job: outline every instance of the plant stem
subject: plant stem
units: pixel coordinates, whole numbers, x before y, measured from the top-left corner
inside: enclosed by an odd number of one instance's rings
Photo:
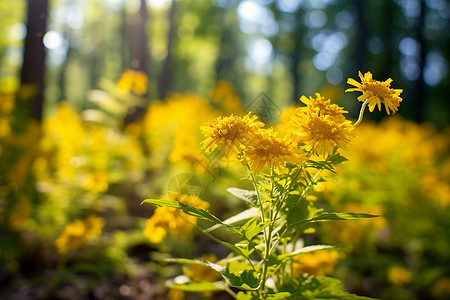
[[[258,291],[261,299],[263,299],[262,294],[265,288],[265,284],[267,273],[267,268],[269,251],[271,235],[272,228],[273,224],[269,223],[269,225],[264,231],[265,251],[263,259],[263,273],[261,279],[260,287]],[[261,195],[255,175],[251,171],[247,164],[247,168],[251,177],[254,187],[256,191],[261,215],[261,219],[264,224],[265,222],[265,216],[262,196]],[[271,216],[272,218],[272,213]]]
[[[367,98],[363,103],[360,111],[358,119],[353,126],[355,127],[360,124],[363,118],[364,111],[366,106],[367,106],[368,102]]]
[[[234,293],[228,286],[227,288],[226,286],[225,291],[229,294],[235,299],[237,299],[237,297],[236,293]]]

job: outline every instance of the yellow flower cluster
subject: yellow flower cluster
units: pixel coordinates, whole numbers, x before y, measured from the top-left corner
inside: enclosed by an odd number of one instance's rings
[[[221,153],[230,153],[239,154],[242,162],[249,165],[253,173],[258,173],[267,165],[280,170],[288,162],[293,164],[302,165],[307,159],[308,155],[329,155],[333,154],[336,148],[341,148],[350,142],[354,126],[344,116],[345,111],[336,104],[332,104],[318,93],[315,98],[302,96],[301,101],[307,106],[296,108],[290,108],[281,114],[282,122],[275,128],[264,129],[264,125],[256,116],[249,113],[243,117],[232,115],[228,117],[220,117],[202,127],[202,132],[206,139],[202,143],[202,149],[208,153],[220,148]],[[299,145],[304,144],[304,148]],[[284,135],[279,136],[280,132]]]
[[[208,153],[216,149],[220,149],[221,153],[231,153],[243,155],[241,158],[244,163],[249,165],[253,173],[259,173],[266,164],[280,169],[288,162],[302,164],[306,159],[303,152],[298,145],[299,141],[297,136],[293,134],[287,134],[283,137],[278,137],[278,133],[272,128],[267,129],[263,129],[264,123],[260,122],[257,117],[250,112],[246,116],[242,117],[232,115],[228,117],[219,117],[214,121],[202,127],[202,131],[205,137],[202,148]]]
[[[92,215],[83,221],[81,220],[76,220],[66,226],[60,236],[56,239],[55,244],[57,250],[59,254],[64,254],[68,253],[72,249],[77,249],[88,244],[92,240],[100,235],[105,222],[103,218]]]
[[[178,209],[170,207],[157,207],[155,210],[151,218],[146,222],[146,226],[144,230],[144,236],[151,242],[156,244],[161,242],[167,235],[183,238],[187,237],[197,222],[197,218],[184,213]],[[209,207],[209,203],[201,200],[196,196],[171,193],[170,199],[176,201],[189,204],[199,208],[206,209]]]
[[[321,250],[313,252],[306,253],[295,256],[293,260],[294,264],[293,266],[294,270],[294,274],[298,275],[305,273],[312,275],[321,276],[328,275],[334,272],[335,267],[341,257],[341,255],[335,250]]]

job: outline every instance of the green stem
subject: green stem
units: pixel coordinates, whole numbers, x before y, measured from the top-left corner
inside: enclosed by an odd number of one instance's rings
[[[270,244],[271,234],[271,230],[272,224],[269,224],[267,230],[264,230],[265,252],[263,259],[263,272],[260,285],[260,289],[258,290],[260,298],[263,299],[263,298],[262,294],[265,288],[265,284],[267,273],[268,256]],[[265,216],[263,204],[263,199],[261,195],[255,175],[252,173],[250,168],[247,164],[247,167],[255,189],[257,194],[259,209],[260,207],[261,219],[264,224],[265,222]]]
[[[364,111],[366,106],[367,106],[368,102],[367,98],[363,103],[360,111],[358,119],[353,126],[355,127],[360,124],[363,118]]]

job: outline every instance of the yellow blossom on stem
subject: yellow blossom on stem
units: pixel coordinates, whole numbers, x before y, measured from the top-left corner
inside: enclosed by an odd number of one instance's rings
[[[371,113],[374,109],[376,105],[381,112],[381,104],[384,104],[388,116],[392,110],[393,114],[397,111],[399,106],[403,99],[399,97],[403,90],[401,89],[394,89],[389,86],[393,80],[390,78],[385,81],[378,81],[373,79],[371,72],[365,72],[364,77],[360,71],[359,76],[361,80],[361,84],[352,78],[348,78],[347,83],[351,85],[355,86],[355,88],[348,88],[345,92],[361,91],[363,94],[357,98],[360,101],[364,101],[369,107]]]
[[[222,153],[226,150],[239,153],[245,148],[247,141],[251,140],[258,130],[264,126],[264,123],[258,121],[258,117],[254,115],[252,116],[250,111],[246,116],[242,117],[232,115],[228,117],[219,117],[214,121],[206,125],[201,127],[202,132],[206,139],[202,143],[202,148],[207,154],[218,148],[220,148]]]
[[[250,164],[251,171],[254,173],[259,173],[265,165],[273,166],[279,170],[284,167],[285,163],[287,162],[295,164],[302,164],[306,161],[306,157],[304,151],[298,147],[299,142],[297,136],[292,134],[285,135],[282,139],[276,135],[279,134],[272,129],[274,128],[270,128],[267,130],[261,130],[255,136],[245,153],[246,157],[246,161]]]

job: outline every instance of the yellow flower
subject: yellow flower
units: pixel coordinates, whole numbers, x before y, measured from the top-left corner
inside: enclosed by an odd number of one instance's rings
[[[267,130],[260,130],[258,134],[254,138],[245,153],[246,159],[250,164],[251,170],[254,173],[259,173],[266,164],[270,166],[272,165],[279,170],[283,168],[286,162],[294,164],[303,164],[306,160],[303,150],[299,148],[297,136],[290,134],[286,135],[282,138],[277,137],[277,132],[273,131],[273,127]]]
[[[222,153],[223,153],[225,149],[239,153],[245,148],[245,144],[254,137],[259,128],[263,127],[265,125],[258,120],[257,116],[248,113],[246,116],[242,117],[232,115],[228,117],[219,117],[214,121],[206,125],[201,127],[202,132],[206,139],[202,143],[202,148],[207,154],[218,148],[220,148]]]
[[[76,220],[66,226],[61,234],[57,239],[55,243],[58,253],[62,254],[66,254],[70,250],[79,248],[87,244],[94,238],[100,235],[105,222],[103,218],[91,215],[85,221]]]
[[[388,277],[391,282],[395,285],[399,286],[404,285],[410,282],[412,276],[410,272],[404,268],[402,267],[395,266],[390,269],[388,273]]]
[[[118,84],[119,89],[126,91],[130,91],[131,90],[137,95],[143,95],[147,92],[148,78],[146,74],[144,72],[136,70],[130,70],[127,70],[122,74]]]
[[[327,100],[318,93],[316,93],[316,98],[309,97],[309,100],[307,97],[303,96],[299,99],[308,106],[299,108],[300,111],[304,111],[308,114],[308,111],[313,114],[316,113],[320,116],[329,116],[336,120],[337,122],[341,122],[345,121],[344,113],[348,113],[343,108],[335,104],[330,104],[331,100]]]
[[[306,144],[306,149],[313,152],[315,154],[321,155],[332,154],[335,147],[343,148],[350,142],[350,138],[353,134],[352,133],[353,127],[350,121],[344,120],[346,121],[339,122],[330,115],[321,116],[318,112],[307,114],[301,111],[300,113],[291,117],[291,122],[292,130],[300,136],[300,140]]]
[[[197,222],[197,219],[193,216],[188,215],[175,208],[169,207],[157,207],[155,210],[151,218],[146,222],[146,226],[143,233],[146,238],[152,243],[159,243],[168,235],[179,237],[183,238],[187,236]],[[196,196],[192,196],[175,193],[171,193],[170,199],[184,203],[190,204],[199,208],[206,209],[209,207],[209,203],[203,201]]]
[[[332,273],[340,257],[340,255],[337,251],[333,250],[322,250],[314,252],[301,254],[294,257],[293,261],[294,273],[298,275],[299,274],[307,273],[307,274],[319,276],[327,275]]]
[[[374,80],[370,72],[365,73],[364,77],[360,71],[359,76],[361,80],[361,84],[352,78],[348,78],[347,83],[352,85],[357,88],[348,88],[345,92],[359,91],[363,93],[362,95],[358,97],[358,101],[366,101],[369,106],[369,110],[372,112],[376,105],[381,112],[381,104],[384,103],[387,114],[389,115],[391,111],[394,113],[398,110],[402,98],[399,97],[403,90],[401,89],[394,89],[389,86],[392,81],[391,77],[384,82],[380,81]]]

